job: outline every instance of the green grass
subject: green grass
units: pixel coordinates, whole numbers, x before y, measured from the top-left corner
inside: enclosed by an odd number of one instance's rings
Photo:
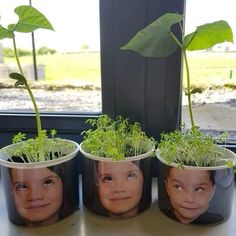
[[[77,54],[59,54],[51,55],[37,56],[37,64],[41,64],[45,65],[46,81],[56,82],[60,81],[61,83],[72,84],[70,83],[85,84],[96,84],[94,85],[100,84],[101,79],[100,70],[100,53],[79,53]],[[32,64],[32,59],[31,55],[26,57],[21,57],[20,59],[22,64]],[[16,61],[12,58],[5,58],[5,63],[12,63]]]
[[[59,82],[69,84],[91,84],[100,85],[101,78],[100,73],[100,53],[79,53],[77,54],[60,54],[41,56],[37,56],[37,63],[45,65],[46,71],[46,81],[50,81],[57,84]],[[193,87],[203,87],[203,88],[215,86],[221,86],[224,84],[232,84],[236,85],[236,53],[228,53],[193,52],[189,53],[189,62],[191,75],[191,79]],[[21,59],[22,63],[32,63],[32,57],[22,57]],[[13,62],[14,58],[5,58],[5,62]],[[184,87],[186,85],[185,73],[184,75]],[[229,77],[232,69],[232,79]]]
[[[195,87],[204,87],[202,88],[208,87],[221,86],[225,84],[236,84],[236,53],[225,53],[217,52],[219,53],[207,52],[188,52],[188,54],[192,85]],[[186,79],[184,73],[184,86],[186,86]],[[232,78],[229,77],[232,72]]]

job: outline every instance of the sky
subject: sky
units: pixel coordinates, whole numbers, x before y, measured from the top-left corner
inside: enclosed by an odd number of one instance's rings
[[[186,33],[192,32],[195,29],[196,25],[202,25],[200,24],[210,23],[219,20],[226,20],[232,28],[234,33],[236,33],[236,26],[235,5],[235,0],[186,0]]]
[[[43,46],[48,46],[46,47],[62,51],[68,51],[79,50],[82,44],[88,44],[92,50],[94,48],[99,48],[99,10],[98,12],[99,4],[99,0],[31,0],[33,6],[35,7],[44,14],[54,27],[55,32],[41,29],[35,31],[35,39],[36,48]],[[1,24],[6,27],[10,23],[17,22],[18,17],[14,12],[15,6],[22,5],[28,5],[30,0],[1,0],[0,7]],[[18,34],[16,39],[20,48],[28,48],[31,43],[31,39],[29,34]],[[3,45],[11,45],[8,40],[4,40]]]
[[[52,24],[56,32],[39,29],[41,30],[35,30],[36,48],[43,46],[61,51],[75,51],[80,50],[81,45],[86,44],[90,46],[90,49],[99,50],[99,0],[31,0],[33,5],[39,10],[42,11]],[[197,25],[208,23],[218,20],[224,19],[230,24],[234,32],[236,33],[235,0],[186,0],[186,25],[185,30],[187,34],[194,31]],[[17,15],[15,15],[14,10],[15,6],[25,4],[29,5],[29,0],[1,0],[0,7],[0,23],[5,27],[10,23],[15,23],[17,20]],[[17,39],[19,47],[28,49],[31,44],[31,38],[29,34],[20,34]],[[3,46],[11,46],[9,40],[3,40]]]

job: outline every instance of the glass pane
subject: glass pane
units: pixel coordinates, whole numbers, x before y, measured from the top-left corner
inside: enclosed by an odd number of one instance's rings
[[[195,124],[203,129],[218,130],[235,130],[236,112],[236,45],[229,43],[223,43],[208,50],[202,51],[188,52],[192,85],[192,89],[195,89],[195,93],[192,94],[193,110],[193,114],[195,118]],[[195,30],[196,26],[220,20],[226,20],[230,25],[233,31],[236,32],[236,26],[234,4],[234,0],[215,1],[207,0],[186,0],[186,21],[185,30],[187,34],[192,32]],[[189,115],[187,105],[187,98],[183,93],[183,108],[182,121],[190,127]],[[186,92],[186,77],[184,74],[184,87]]]
[[[101,88],[100,65],[100,47],[99,24],[99,1],[95,0],[71,0],[63,1],[33,0],[30,3],[45,15],[53,25],[55,31],[50,31],[41,29],[34,31],[34,44],[36,49],[37,79],[36,81],[32,54],[33,43],[32,34],[16,33],[16,39],[17,47],[21,49],[20,58],[26,76],[29,80],[37,101],[40,111],[53,112],[97,112],[101,111]],[[23,88],[14,88],[14,81],[8,80],[8,73],[16,70],[16,65],[15,60],[12,56],[12,39],[1,40],[0,53],[3,52],[4,57],[0,56],[0,111],[32,111],[32,106],[27,93]],[[19,5],[29,5],[29,1],[10,0],[2,0],[0,12],[1,18],[0,24],[7,28],[8,24],[17,22],[17,16],[14,12],[14,8]]]

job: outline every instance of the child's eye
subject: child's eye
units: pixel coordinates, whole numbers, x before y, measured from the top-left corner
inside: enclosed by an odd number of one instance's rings
[[[128,175],[128,180],[133,180],[137,179],[138,175],[136,172],[130,172]]]
[[[16,191],[24,191],[28,190],[28,188],[26,184],[22,183],[17,183],[15,186]]]
[[[49,178],[45,180],[44,179],[43,185],[45,186],[49,186],[55,184],[55,180],[53,178]]]
[[[183,189],[181,185],[177,184],[175,184],[174,187],[176,190],[182,190]]]
[[[203,192],[205,189],[202,187],[197,187],[195,190],[195,192]]]
[[[102,182],[107,183],[112,181],[114,179],[110,176],[106,176],[102,178]]]

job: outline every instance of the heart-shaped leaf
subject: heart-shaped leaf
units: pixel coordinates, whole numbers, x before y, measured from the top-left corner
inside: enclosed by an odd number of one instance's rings
[[[212,23],[202,25],[197,27],[196,31],[192,33],[185,36],[184,41],[184,46],[186,49],[191,51],[196,50],[201,50],[210,48],[217,44],[225,42],[233,42],[233,34],[231,28],[227,22],[222,20],[221,21],[217,21]]]
[[[21,74],[14,72],[16,73],[13,73],[9,74],[9,77],[15,80],[17,80],[17,82],[15,84],[16,87],[20,85],[25,85],[27,82],[26,78],[22,75]]]
[[[0,25],[0,40],[6,38],[13,38],[14,36],[13,32],[12,32],[5,28]]]
[[[24,33],[32,32],[37,29],[41,28],[46,29],[53,30],[53,28],[51,24],[43,14],[33,7],[31,6],[26,6],[20,6],[16,8],[15,7],[15,12],[19,17],[19,22],[18,20],[17,24],[10,24],[7,28],[11,31],[25,32]]]
[[[182,21],[183,17],[182,15],[175,13],[167,13],[162,16],[141,30],[125,45],[120,48],[123,50],[132,50],[140,54],[145,57],[162,57],[167,56],[171,54],[176,50],[178,46],[170,34],[171,26],[177,23]]]

